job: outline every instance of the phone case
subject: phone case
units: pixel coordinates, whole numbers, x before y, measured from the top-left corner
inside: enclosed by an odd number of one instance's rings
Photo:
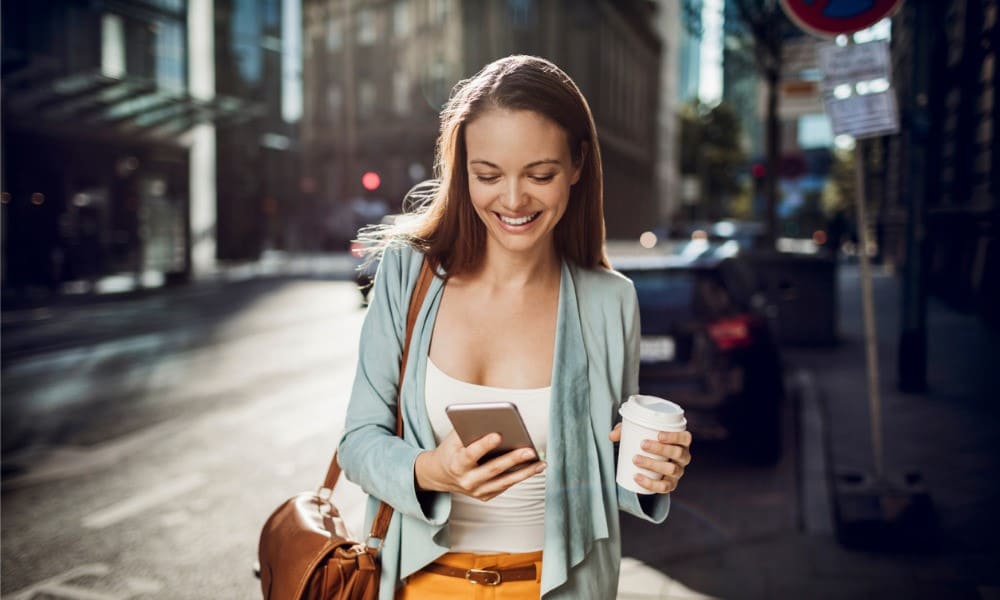
[[[456,432],[464,445],[467,446],[487,435],[495,432],[501,435],[502,441],[499,447],[485,455],[480,461],[480,464],[518,448],[531,448],[537,452],[516,406],[509,402],[493,402],[489,403],[464,403],[448,405],[445,410]]]

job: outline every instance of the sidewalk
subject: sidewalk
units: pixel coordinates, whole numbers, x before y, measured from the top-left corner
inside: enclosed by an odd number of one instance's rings
[[[743,541],[718,549],[653,565],[624,563],[620,600],[651,598],[1000,598],[1000,431],[1000,395],[994,389],[1000,378],[1000,337],[972,316],[959,314],[933,298],[928,306],[928,392],[917,395],[905,395],[896,390],[896,356],[899,326],[899,280],[881,271],[874,278],[887,474],[916,469],[923,476],[941,525],[936,548],[914,548],[912,554],[845,550],[835,539],[829,514],[830,490],[826,477],[816,476],[817,460],[827,461],[820,469],[873,471],[858,270],[855,265],[841,265],[839,278],[840,344],[829,348],[786,348],[787,369],[807,372],[815,385],[814,401],[800,397],[803,531]],[[817,457],[816,446],[822,441],[821,428],[828,433],[829,447]]]

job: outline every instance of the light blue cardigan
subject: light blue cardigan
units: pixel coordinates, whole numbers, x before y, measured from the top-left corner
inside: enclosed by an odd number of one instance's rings
[[[614,445],[606,438],[616,421],[620,401],[637,392],[639,336],[638,304],[632,282],[613,271],[587,270],[563,260],[559,298],[546,471],[544,552],[541,587],[544,599],[608,599],[616,596],[620,559],[619,509],[655,523],[663,522],[669,510],[669,496],[652,496],[640,506],[637,495],[616,486]],[[380,498],[395,508],[381,555],[382,571],[379,599],[390,600],[403,579],[449,551],[448,519],[452,500],[450,494],[416,490],[413,465],[419,452],[436,447],[424,400],[426,364],[433,328],[443,289],[443,280],[435,277],[416,319],[402,393],[404,439],[394,436],[399,364],[409,301],[424,255],[401,242],[392,244],[385,252],[377,274],[361,336],[359,361],[338,456],[345,475],[369,494],[365,526],[368,531]]]

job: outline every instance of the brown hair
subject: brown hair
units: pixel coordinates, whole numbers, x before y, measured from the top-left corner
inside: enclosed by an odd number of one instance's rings
[[[414,215],[382,233],[384,244],[401,236],[423,251],[434,266],[441,266],[449,274],[474,272],[480,265],[484,255],[487,232],[475,211],[470,198],[465,137],[465,125],[492,109],[529,110],[550,119],[565,131],[573,164],[583,163],[579,180],[571,188],[567,210],[554,229],[554,241],[557,254],[586,268],[609,267],[604,247],[605,232],[603,214],[603,173],[595,125],[587,102],[575,83],[557,65],[538,57],[515,55],[492,62],[471,78],[461,81],[454,87],[450,98],[441,115],[441,125],[436,147],[434,172],[436,183],[411,192],[424,202]]]

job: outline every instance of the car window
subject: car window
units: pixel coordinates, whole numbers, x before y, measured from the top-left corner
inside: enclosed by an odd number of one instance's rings
[[[633,281],[638,298],[641,313],[655,312],[662,316],[667,316],[672,320],[684,320],[692,317],[692,301],[695,285],[694,273],[690,271],[678,270],[650,270],[646,271],[633,271],[623,273]]]

